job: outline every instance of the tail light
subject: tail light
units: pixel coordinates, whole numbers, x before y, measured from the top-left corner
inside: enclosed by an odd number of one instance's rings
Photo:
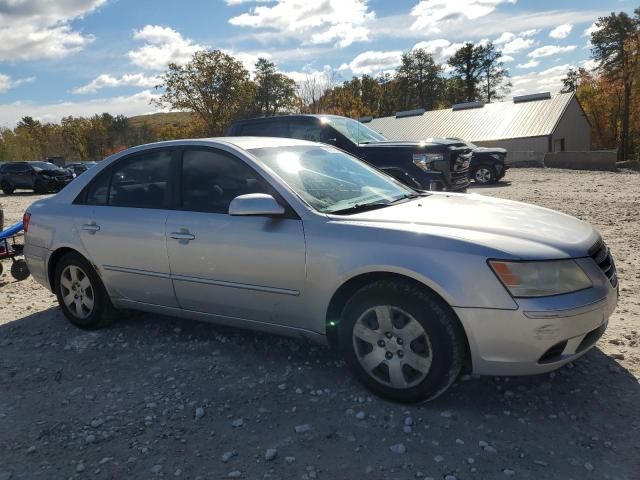
[[[23,227],[24,233],[27,233],[28,232],[29,222],[30,224],[31,213],[29,212],[25,212],[23,216]]]

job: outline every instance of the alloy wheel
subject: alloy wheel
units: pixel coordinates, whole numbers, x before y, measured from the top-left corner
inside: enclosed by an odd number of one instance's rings
[[[430,340],[422,324],[407,312],[397,307],[389,305],[381,305],[367,309],[356,321],[353,330],[353,346],[358,360],[363,369],[378,382],[396,389],[407,389],[419,384],[428,374],[431,368],[432,358],[432,352]]]
[[[475,172],[475,180],[483,184],[490,183],[492,180],[492,173],[489,168],[485,167],[479,167]]]
[[[60,284],[61,292],[64,303],[71,313],[79,319],[85,319],[92,313],[95,301],[94,290],[89,278],[82,268],[75,265],[68,265],[62,272],[60,280]]]

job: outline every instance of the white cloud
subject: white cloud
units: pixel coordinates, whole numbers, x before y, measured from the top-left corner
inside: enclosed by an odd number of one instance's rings
[[[556,39],[563,39],[567,38],[570,34],[573,28],[573,24],[562,24],[553,29],[549,34],[549,37]]]
[[[515,4],[517,0],[420,0],[418,4],[413,7],[410,14],[415,19],[411,27],[412,30],[439,32],[443,24],[459,22],[466,19],[473,20],[491,14],[499,5],[507,3]]]
[[[27,83],[33,82],[35,79],[35,77],[30,77],[14,80],[10,76],[0,73],[0,93],[3,93],[22,84]]]
[[[58,122],[64,116],[82,116],[87,117],[105,112],[115,115],[121,115],[130,116],[156,112],[160,110],[150,104],[151,100],[160,97],[148,89],[130,96],[123,96],[97,99],[83,102],[64,102],[48,104],[35,104],[24,102],[17,102],[0,105],[0,126],[13,127],[23,116],[28,115],[45,122]]]
[[[500,61],[507,63],[515,61],[515,59],[513,56],[509,55],[503,55],[500,57]]]
[[[0,4],[0,61],[29,60],[43,58],[60,58],[80,50],[95,39],[91,36],[74,31],[69,22],[83,17],[105,4],[107,0],[2,0]]]
[[[529,53],[527,56],[531,58],[539,58],[551,56],[571,52],[578,48],[574,45],[565,46],[547,45],[536,49]]]
[[[102,74],[86,85],[73,90],[72,93],[77,94],[85,94],[94,93],[103,88],[112,88],[124,86],[144,87],[145,88],[153,87],[161,83],[161,79],[157,76],[147,76],[142,73],[137,73],[135,74],[126,74],[120,77],[116,77],[109,74]]]
[[[565,64],[550,68],[540,72],[535,72],[524,75],[516,76],[512,77],[511,81],[513,86],[512,95],[518,95],[548,91],[552,93],[556,93],[562,88],[562,79],[565,78],[567,71],[574,66],[570,64]]]
[[[152,70],[163,70],[167,67],[169,63],[176,63],[182,65],[186,64],[192,57],[195,52],[205,49],[206,47],[196,43],[190,39],[183,37],[182,34],[171,28],[155,25],[146,25],[145,27],[134,32],[133,39],[140,40],[147,42],[142,47],[128,52],[128,56],[132,63],[145,69]]]
[[[368,23],[375,18],[375,12],[369,10],[368,0],[325,0],[321,2],[316,2],[305,0],[276,0],[274,5],[253,7],[249,11],[230,19],[229,23],[235,26],[256,29],[276,30],[282,35],[298,38],[309,44],[317,44],[334,43],[340,47],[345,47],[355,42],[366,41],[369,37]]]
[[[587,37],[591,37],[591,36],[594,32],[598,31],[603,27],[598,26],[596,22],[593,22],[590,27],[584,30],[583,35],[583,36]]]
[[[412,50],[423,49],[429,52],[433,55],[436,62],[441,63],[447,62],[449,58],[454,55],[457,50],[464,46],[464,43],[452,43],[448,40],[444,39],[436,39],[432,40],[424,41],[415,44]]]
[[[591,59],[587,59],[582,62],[581,66],[588,71],[592,71],[596,70],[599,66],[599,62],[595,60]]]
[[[539,32],[537,29],[530,29],[516,34],[509,32],[502,33],[501,36],[494,40],[494,44],[498,45],[503,53],[509,55],[514,54],[532,47],[536,42],[532,37]]]
[[[353,73],[358,75],[365,74],[371,75],[379,73],[383,71],[391,69],[400,65],[402,56],[402,51],[367,51],[357,55],[350,63],[341,65],[340,70],[344,70],[348,69]]]
[[[518,64],[517,67],[523,69],[535,68],[535,67],[539,66],[540,62],[536,60],[531,60],[527,62],[522,64]]]

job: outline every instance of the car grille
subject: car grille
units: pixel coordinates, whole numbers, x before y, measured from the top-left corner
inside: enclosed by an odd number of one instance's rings
[[[462,190],[467,188],[470,183],[470,179],[469,175],[471,156],[470,154],[464,154],[458,156],[454,161],[451,173],[451,190]]]
[[[609,249],[604,242],[605,241],[600,240],[589,250],[589,254],[607,277],[614,288],[617,288],[618,284],[618,280],[617,271],[614,260]]]

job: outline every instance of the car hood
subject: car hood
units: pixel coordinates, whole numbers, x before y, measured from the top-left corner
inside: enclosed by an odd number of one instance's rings
[[[503,148],[495,147],[478,147],[474,149],[473,150],[474,153],[489,153],[487,154],[496,153],[501,154],[503,155],[507,153],[507,150]]]
[[[433,148],[443,149],[451,147],[456,147],[456,144],[452,142],[424,141],[379,141],[381,142],[362,143],[357,146],[361,149],[375,149],[382,148],[405,149],[419,150]]]
[[[460,240],[466,244],[470,243],[486,248],[485,255],[522,259],[553,259],[588,256],[588,251],[600,238],[599,233],[589,224],[566,214],[533,205],[474,194],[434,193],[416,200],[384,208],[342,217],[345,221],[363,223],[386,229],[409,231],[415,233]]]

